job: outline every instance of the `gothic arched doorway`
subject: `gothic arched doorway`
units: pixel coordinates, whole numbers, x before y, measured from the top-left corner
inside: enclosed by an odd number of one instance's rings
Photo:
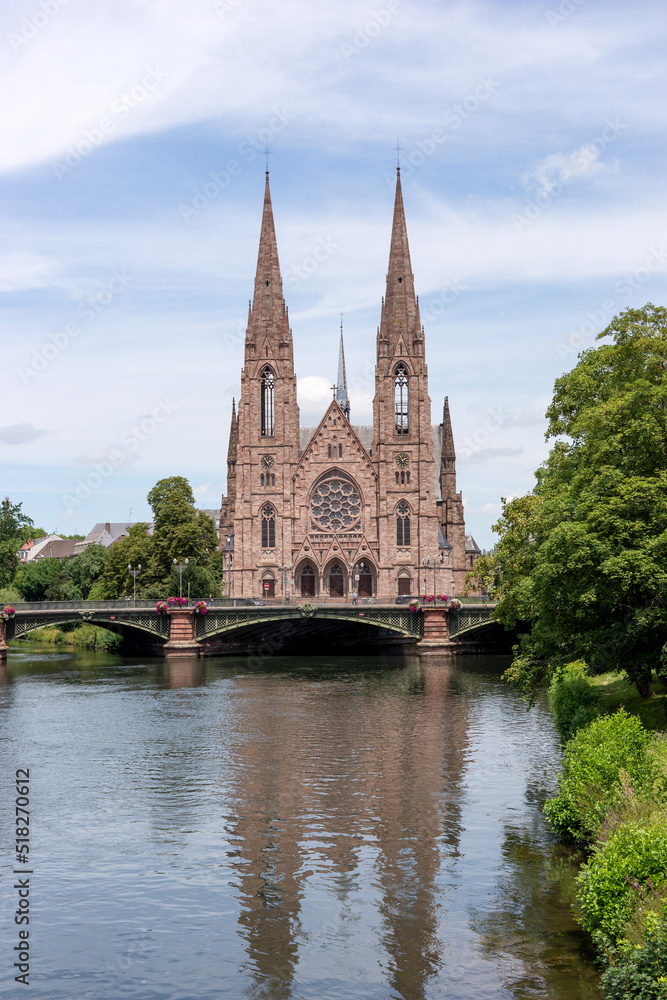
[[[301,571],[300,582],[301,597],[315,597],[315,572],[311,565],[306,564]]]
[[[330,568],[328,572],[329,586],[329,593],[331,597],[344,597],[344,592],[345,576],[344,571],[340,564],[336,562]]]

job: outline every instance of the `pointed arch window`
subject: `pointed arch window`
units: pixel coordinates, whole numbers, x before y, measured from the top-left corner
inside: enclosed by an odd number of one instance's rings
[[[275,377],[271,368],[267,365],[262,371],[260,377],[261,383],[261,435],[267,437],[272,437],[274,434],[274,405]]]
[[[410,509],[407,503],[403,501],[398,504],[396,526],[397,524],[397,545],[400,547],[407,547],[411,545],[410,536]]]
[[[261,542],[262,548],[275,548],[275,509],[272,504],[268,503],[261,508]]]
[[[395,370],[395,422],[397,434],[407,434],[409,430],[409,419],[408,414],[409,410],[408,373],[406,367],[400,363]]]

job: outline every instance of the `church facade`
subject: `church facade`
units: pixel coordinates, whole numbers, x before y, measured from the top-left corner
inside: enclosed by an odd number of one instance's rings
[[[481,551],[466,532],[461,494],[457,492],[455,451],[447,397],[441,423],[432,426],[425,339],[412,273],[400,178],[398,170],[386,289],[378,330],[372,427],[352,424],[341,331],[339,370],[335,395],[317,427],[300,427],[291,330],[283,290],[267,171],[254,294],[249,310],[239,404],[233,404],[227,463],[227,494],[221,499],[220,545],[226,557],[230,596],[349,600],[352,595],[394,600],[397,595],[462,592],[466,573]]]

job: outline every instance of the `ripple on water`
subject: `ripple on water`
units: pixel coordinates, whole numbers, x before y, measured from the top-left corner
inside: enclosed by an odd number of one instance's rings
[[[34,995],[51,1000],[91,996],[105,1000],[259,998],[263,1000],[387,1000],[538,998],[598,1000],[597,977],[570,912],[568,856],[554,846],[544,827],[540,804],[554,783],[559,763],[558,739],[544,704],[530,712],[499,677],[503,664],[495,657],[429,664],[354,658],[277,659],[262,673],[222,659],[179,666],[96,654],[31,652],[12,652],[0,701],[2,774],[29,765],[34,823],[31,846],[40,898],[35,918]]]

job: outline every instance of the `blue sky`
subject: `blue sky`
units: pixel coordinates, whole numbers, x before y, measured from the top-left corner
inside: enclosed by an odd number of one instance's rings
[[[0,292],[1,296],[0,489],[47,530],[85,533],[97,521],[149,518],[145,494],[160,477],[186,475],[201,507],[217,507],[224,487],[231,399],[238,396],[247,303],[252,290],[263,195],[264,145],[268,142],[277,237],[294,341],[302,424],[319,421],[336,375],[339,315],[343,309],[353,423],[370,423],[376,329],[385,280],[393,200],[396,137],[400,135],[403,187],[415,279],[425,330],[434,422],[449,395],[467,523],[481,546],[490,547],[501,498],[527,492],[546,453],[544,413],[556,379],[621,308],[667,300],[667,213],[664,194],[667,12],[658,0],[633,5],[597,0],[437,3],[420,0],[286,0],[140,0],[6,0],[0,12],[3,94],[0,158]]]

